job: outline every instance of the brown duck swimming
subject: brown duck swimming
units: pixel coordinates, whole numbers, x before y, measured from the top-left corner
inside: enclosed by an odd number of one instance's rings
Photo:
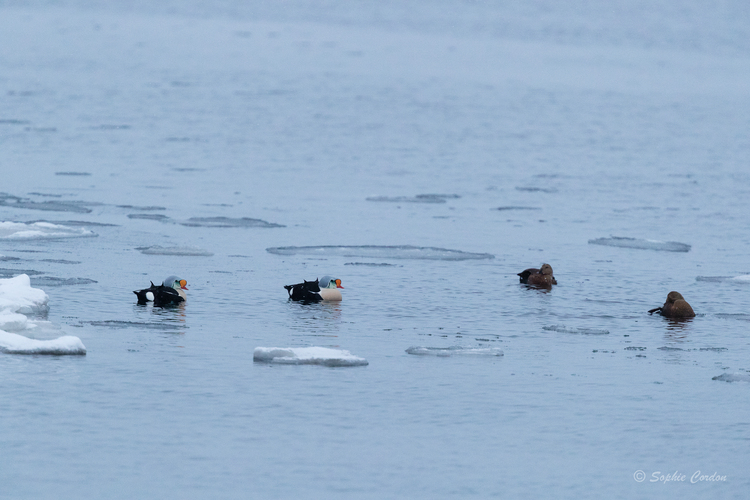
[[[696,316],[691,306],[687,303],[682,295],[679,292],[673,291],[668,294],[667,299],[663,306],[648,311],[650,315],[657,311],[663,316],[670,318],[691,318]]]
[[[551,265],[544,263],[540,269],[532,268],[526,269],[517,275],[521,278],[519,283],[545,287],[550,287],[557,284],[557,282],[553,275],[553,271]]]

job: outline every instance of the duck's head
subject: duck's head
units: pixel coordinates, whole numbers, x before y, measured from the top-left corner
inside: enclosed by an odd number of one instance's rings
[[[676,302],[678,300],[684,300],[684,298],[679,292],[673,291],[668,294],[667,299],[667,303],[672,304]]]
[[[339,279],[333,278],[329,276],[324,276],[318,280],[319,287],[322,289],[325,288],[345,288],[341,284],[341,280]]]
[[[171,288],[178,289],[189,290],[186,288],[187,280],[181,279],[177,276],[172,275],[165,279],[162,284],[163,286]]]
[[[553,275],[553,271],[551,266],[550,265],[545,263],[541,266],[540,270],[541,274],[546,275]]]

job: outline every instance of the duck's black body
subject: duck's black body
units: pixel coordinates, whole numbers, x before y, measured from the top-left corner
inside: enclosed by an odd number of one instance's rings
[[[320,294],[320,288],[317,280],[313,281],[305,281],[302,283],[283,286],[288,291],[290,299],[294,301],[311,302],[318,302],[323,300],[323,298]]]
[[[134,291],[138,299],[138,304],[143,305],[153,301],[154,306],[160,307],[174,305],[184,302],[185,300],[174,288],[162,285],[155,285],[151,281],[151,287],[142,290]]]

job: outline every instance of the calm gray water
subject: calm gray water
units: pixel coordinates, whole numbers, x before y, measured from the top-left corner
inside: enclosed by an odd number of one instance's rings
[[[249,3],[226,0],[213,2],[130,2],[127,9],[105,2],[0,2],[0,221],[43,221],[90,229],[97,237],[0,242],[4,277],[35,270],[31,284],[50,294],[48,321],[86,344],[87,356],[0,356],[0,499],[109,498],[746,498],[750,483],[749,284],[727,278],[748,274],[750,202],[750,10],[745,2],[686,2],[658,7],[641,2],[502,5],[449,1],[405,5],[400,2]],[[255,347],[341,348],[370,361],[366,367],[282,366],[252,362]],[[188,280],[188,304],[164,311],[136,305],[133,291],[174,273]],[[341,304],[302,305],[287,302],[283,285],[328,274],[343,279]],[[645,312],[662,304],[669,290],[681,291],[699,316],[679,324]],[[544,262],[552,264],[559,284],[548,293],[519,286],[516,273]],[[505,356],[418,356],[405,353],[408,347],[501,348]],[[661,245],[637,240],[635,248],[590,244],[589,240],[614,237],[684,243],[689,252],[664,251]],[[367,245],[428,247],[495,256],[462,260],[438,250],[360,247]],[[267,247],[361,246],[275,253]],[[696,471],[726,480],[690,482]],[[678,471],[684,481],[651,481]]]

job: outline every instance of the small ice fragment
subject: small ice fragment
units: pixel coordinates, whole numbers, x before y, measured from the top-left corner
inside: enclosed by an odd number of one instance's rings
[[[445,357],[456,356],[503,356],[504,354],[502,350],[498,348],[481,348],[456,346],[446,347],[434,347],[412,346],[405,350],[406,353],[415,355]]]
[[[366,359],[352,355],[349,351],[313,346],[315,347],[288,348],[268,347],[259,347],[255,348],[253,358],[254,362],[262,362],[280,364],[292,364],[296,365],[313,364],[331,367],[339,367],[362,366],[370,364]]]
[[[97,236],[93,232],[81,227],[75,228],[62,225],[45,222],[23,223],[8,221],[2,221],[0,224],[0,240],[20,240],[24,241],[31,240],[54,239]]]
[[[155,246],[145,247],[137,247],[136,250],[138,250],[142,253],[148,255],[182,256],[213,256],[214,254],[206,250],[195,247],[164,247],[156,245]]]
[[[692,246],[678,242],[643,239],[624,237],[617,237],[613,236],[608,238],[600,238],[588,240],[589,244],[638,249],[661,251],[682,252],[688,252]]]
[[[543,330],[550,331],[554,331],[562,333],[582,334],[591,335],[605,335],[611,333],[607,330],[587,328],[569,328],[564,325],[552,325],[548,326],[542,326]]]

